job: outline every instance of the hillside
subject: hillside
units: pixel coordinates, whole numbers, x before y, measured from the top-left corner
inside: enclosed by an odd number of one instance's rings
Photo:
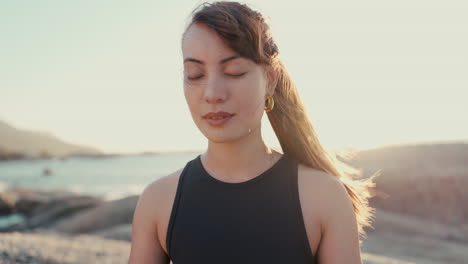
[[[359,151],[349,158],[348,163],[362,170],[364,176],[368,176],[380,169],[381,175],[375,179],[377,190],[385,195],[371,199],[371,206],[394,212],[417,216],[444,224],[467,228],[468,210],[468,194],[466,190],[468,186],[468,143],[461,142],[459,143],[442,143],[388,146],[384,147]]]
[[[62,140],[49,133],[37,131],[20,130],[0,120],[0,160],[10,157],[33,157],[64,156],[74,154],[100,154],[100,151],[91,147],[77,145],[65,142]]]

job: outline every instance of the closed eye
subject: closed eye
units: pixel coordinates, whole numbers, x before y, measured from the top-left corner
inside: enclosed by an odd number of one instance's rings
[[[230,74],[226,73],[225,75],[232,77],[239,77],[244,75],[248,72],[243,72],[245,73],[235,74]]]
[[[225,73],[225,75],[232,77],[240,77],[246,74],[248,72],[243,72],[245,73],[235,74],[231,74]],[[198,75],[200,76],[192,77],[187,77],[187,79],[192,81],[195,80],[202,79],[200,78],[204,77],[204,75]]]
[[[201,76],[191,77],[187,77],[188,80],[197,80],[203,77],[203,75],[199,75]]]

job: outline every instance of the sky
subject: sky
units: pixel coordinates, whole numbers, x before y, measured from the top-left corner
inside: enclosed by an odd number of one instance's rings
[[[117,0],[83,1],[12,1],[0,1],[0,115],[0,119],[18,128],[48,132],[68,142],[93,146],[105,152],[127,152],[205,149],[208,141],[193,122],[183,94],[182,75],[183,68],[180,39],[191,12],[201,1],[121,1]],[[418,1],[406,0],[384,1],[279,1],[257,0],[244,2],[267,16],[282,58],[299,92],[322,144],[327,147],[369,148],[394,144],[456,140],[468,141],[468,10],[467,1]],[[271,146],[280,146],[265,114],[261,124],[264,141]]]

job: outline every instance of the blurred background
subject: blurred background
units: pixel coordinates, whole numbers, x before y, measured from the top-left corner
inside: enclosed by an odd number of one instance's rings
[[[0,259],[6,263],[100,263],[126,263],[131,239],[131,221],[138,196],[147,184],[176,170],[204,151],[208,142],[193,122],[183,94],[182,73],[181,35],[190,17],[190,12],[203,1],[0,1],[0,166]],[[374,229],[368,229],[361,254],[365,263],[468,263],[468,104],[468,3],[464,1],[279,1],[242,1],[267,16],[284,62],[299,91],[322,144],[334,153],[352,153],[342,160],[361,170],[365,178],[380,170],[382,175],[376,179],[379,195],[371,199],[371,205],[377,209]],[[262,133],[267,144],[282,151],[266,116],[262,121]],[[64,245],[69,245],[68,254],[61,253]],[[82,248],[70,246],[77,239]],[[39,242],[48,240],[47,248]]]

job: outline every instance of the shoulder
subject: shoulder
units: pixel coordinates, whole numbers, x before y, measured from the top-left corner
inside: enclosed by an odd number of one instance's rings
[[[303,164],[299,163],[298,168],[298,183],[304,197],[304,201],[309,201],[310,203],[306,202],[309,207],[313,207],[314,213],[320,216],[320,223],[323,230],[332,218],[336,218],[337,213],[344,210],[350,211],[351,200],[343,182],[335,176],[323,171],[315,169]]]
[[[169,174],[152,181],[145,187],[140,196],[139,200],[141,200],[142,206],[146,208],[148,212],[154,212],[153,219],[157,219],[161,216],[160,214],[165,212],[168,207],[170,206],[170,202],[174,200],[176,193],[178,182],[181,174],[184,168],[179,168]]]
[[[178,184],[178,181],[183,170],[183,168],[179,168],[169,174],[159,178],[150,183],[146,188],[147,188],[149,192],[159,192],[163,191],[168,187],[173,187],[173,186]]]
[[[340,182],[340,181],[337,177],[330,174],[326,172],[310,167],[309,166],[302,163],[298,163],[298,171],[301,176],[304,177],[312,176],[314,179],[320,181],[320,183],[332,184],[336,184]]]
[[[338,193],[346,191],[343,182],[335,176],[323,171],[316,169],[310,167],[299,162],[298,167],[298,178],[300,182],[308,187],[307,189],[311,191],[319,191],[312,194],[314,195],[326,195],[333,196]],[[320,198],[325,198],[324,196]]]
[[[299,169],[298,177],[300,175],[299,181],[304,185],[299,188],[304,191],[307,201],[305,210],[313,211],[317,218],[317,223],[320,227],[320,241],[318,249],[316,251],[319,258],[319,262],[348,263],[361,263],[359,252],[360,252],[359,243],[358,224],[352,201],[343,181],[333,175],[304,166]]]
[[[135,210],[132,223],[132,239],[131,250],[129,258],[129,263],[142,263],[143,260],[155,263],[168,263],[165,251],[165,241],[162,236],[166,228],[165,223],[161,221],[161,217],[167,215],[167,211],[170,210],[169,204],[170,200],[169,196],[174,192],[174,197],[178,178],[182,170],[180,169],[166,176],[160,178],[148,184],[140,195]]]
[[[184,168],[180,168],[168,174],[153,181],[146,186],[142,194],[145,195],[156,198],[162,198],[156,200],[160,200],[167,196],[176,190],[180,176]]]

